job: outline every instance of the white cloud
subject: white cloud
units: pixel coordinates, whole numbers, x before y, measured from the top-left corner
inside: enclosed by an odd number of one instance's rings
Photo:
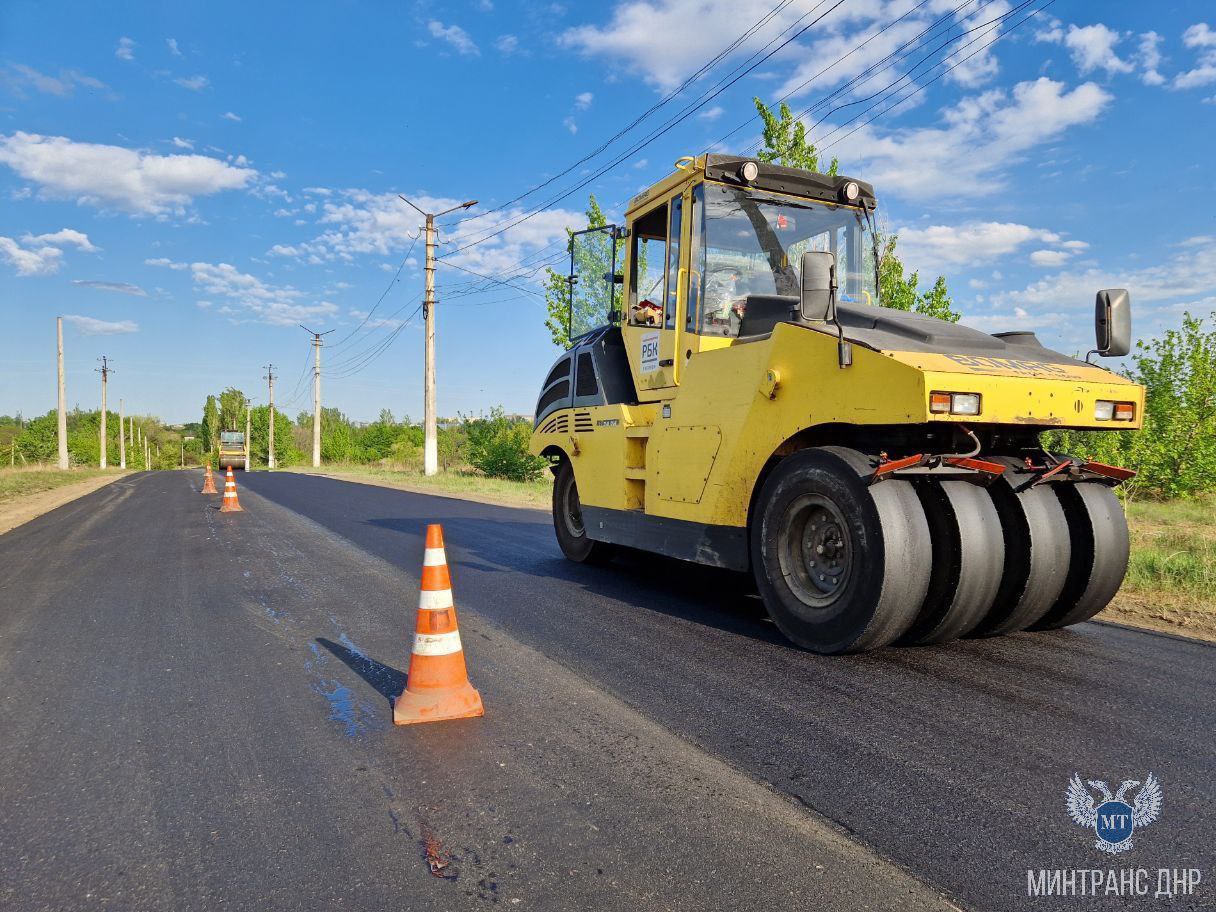
[[[576,110],[587,110],[591,105],[594,97],[592,92],[586,91],[578,94],[575,98],[575,106]]]
[[[937,225],[924,228],[901,228],[897,231],[900,256],[912,267],[935,274],[945,271],[949,267],[968,267],[985,263],[1011,253],[1031,242],[1053,243],[1059,240],[1059,236],[1053,232],[1016,223],[974,222],[956,226]]]
[[[1163,37],[1154,31],[1141,34],[1136,58],[1142,69],[1141,79],[1145,84],[1153,86],[1162,85],[1166,80],[1158,69],[1162,61],[1162,57],[1159,47]]]
[[[183,56],[176,39],[171,37],[166,39],[167,46],[171,54],[176,57],[181,57]]]
[[[138,44],[128,37],[121,37],[118,42],[115,52],[115,56],[119,59],[129,61],[134,60],[134,49]]]
[[[1197,50],[1197,67],[1177,75],[1174,79],[1172,87],[1176,89],[1186,89],[1204,86],[1216,82],[1216,32],[1205,23],[1200,22],[1187,28],[1183,36],[1184,46]]]
[[[519,41],[518,37],[512,34],[505,34],[500,36],[494,41],[494,48],[504,55],[510,55],[516,52],[519,46]]]
[[[77,280],[70,280],[73,285],[135,296],[147,297],[147,292],[139,286],[131,283],[96,280]]]
[[[21,88],[31,88],[41,93],[64,97],[72,95],[77,87],[99,90],[105,90],[109,88],[104,82],[75,70],[62,70],[57,77],[45,74],[27,65],[12,62],[4,76],[4,81],[8,83],[20,94]]]
[[[194,146],[194,141],[174,136],[172,140],[172,143],[175,147],[188,150],[193,150]]]
[[[476,55],[480,53],[476,44],[464,29],[457,25],[444,26],[442,22],[435,20],[429,20],[427,27],[432,37],[443,41],[449,44],[459,53],[463,55]]]
[[[145,259],[144,261],[145,265],[157,266],[171,269],[175,271],[182,271],[187,269],[189,264],[181,262],[176,262],[164,257],[159,258]]]
[[[573,117],[567,116],[569,117],[564,118],[562,122],[564,127],[572,134],[577,134],[578,130],[577,124]]]
[[[207,298],[223,299],[226,303],[216,311],[229,315],[239,320],[248,320],[275,325],[294,325],[303,320],[331,316],[338,312],[338,306],[328,301],[310,302],[306,293],[289,285],[277,286],[266,282],[227,263],[194,262],[190,264],[176,263],[162,258],[145,263],[180,270],[189,269],[196,291]],[[210,306],[212,302],[207,300],[205,305]]]
[[[240,167],[203,155],[161,155],[108,145],[76,142],[67,138],[17,132],[9,136],[0,135],[0,163],[8,166],[24,179],[38,184],[45,197],[73,199],[82,204],[123,209],[133,213],[158,215],[182,211],[195,197],[244,188],[258,176],[253,168]]]
[[[228,111],[221,115],[222,119],[223,119],[235,122],[241,122],[242,118],[236,114],[230,111]]]
[[[207,77],[203,75],[197,75],[189,77],[180,77],[173,80],[177,85],[192,91],[201,91],[209,86],[209,81]]]
[[[713,122],[719,119],[724,112],[724,108],[715,105],[698,113],[697,118],[710,122]]]
[[[609,22],[603,25],[584,25],[566,30],[558,38],[559,45],[589,56],[602,56],[622,60],[646,79],[662,88],[671,88],[738,38],[743,26],[760,20],[770,12],[773,4],[768,0],[624,0],[615,5]],[[737,49],[738,53],[749,53],[773,38],[806,11],[793,4],[782,10]],[[680,35],[680,41],[672,41],[672,35]]]
[[[36,276],[49,275],[58,271],[62,262],[63,247],[72,246],[84,252],[98,252],[99,248],[92,244],[85,233],[65,228],[57,232],[38,235],[26,234],[18,241],[12,238],[0,236],[0,256],[14,267],[18,276]]]
[[[138,332],[139,326],[134,322],[129,320],[114,322],[105,321],[82,315],[66,315],[62,318],[73,326],[83,335],[107,335],[133,333]]]
[[[0,236],[0,256],[14,267],[18,276],[33,276],[48,275],[58,271],[62,257],[62,249],[47,245],[34,248],[24,247],[12,238]]]
[[[387,266],[395,271],[401,257],[419,235],[420,215],[391,193],[379,194],[352,188],[323,201],[319,222],[329,228],[309,242],[274,245],[267,253],[315,265],[336,261],[353,262],[360,257],[397,258]],[[514,269],[523,258],[555,243],[565,241],[565,229],[584,226],[585,214],[561,209],[544,211],[517,225],[513,225],[526,211],[517,207],[440,229],[440,256],[481,272],[498,275]],[[459,199],[435,197],[425,193],[410,193],[410,198],[425,211],[442,211],[461,203]],[[502,233],[455,256],[444,252],[501,229]]]
[[[981,6],[960,24],[966,30],[976,29],[945,58],[947,65],[954,68],[948,71],[947,79],[959,85],[970,88],[979,86],[990,81],[999,72],[999,65],[993,48],[1004,26],[1004,21],[990,22],[1010,12],[1012,4],[1003,0]]]
[[[1030,262],[1035,266],[1046,267],[1058,267],[1064,264],[1070,257],[1069,252],[1060,250],[1041,249],[1032,252],[1029,257]]]
[[[1088,343],[1094,295],[1101,288],[1127,288],[1135,305],[1137,337],[1146,338],[1175,323],[1183,310],[1205,315],[1216,309],[1216,236],[1196,236],[1177,243],[1173,255],[1158,258],[1152,265],[1132,269],[1123,265],[1113,268],[1093,266],[1050,274],[1020,289],[992,294],[990,299],[995,311],[991,319],[1006,317],[1017,309],[1026,317],[1020,324],[1025,328],[1028,320],[1040,326],[1055,324],[1066,328],[1067,350],[1080,350]]]
[[[996,192],[1005,188],[1004,171],[1036,146],[1055,139],[1071,127],[1095,121],[1113,97],[1095,83],[1084,83],[1069,91],[1063,83],[1041,78],[1015,85],[1010,96],[1003,90],[992,90],[962,99],[958,104],[943,111],[943,125],[881,133],[869,126],[823,147],[853,164],[849,168],[884,189],[910,199],[939,199],[944,188],[957,195],[980,195]]]
[[[1122,40],[1119,33],[1103,24],[1097,24],[1080,27],[1071,24],[1063,38],[1063,43],[1068,49],[1075,64],[1083,75],[1099,69],[1109,74],[1132,72],[1133,65],[1121,59],[1115,51],[1115,46]]]

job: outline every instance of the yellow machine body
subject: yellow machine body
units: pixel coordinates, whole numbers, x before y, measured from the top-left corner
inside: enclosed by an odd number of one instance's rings
[[[999,356],[961,352],[875,348],[853,341],[851,365],[841,367],[837,329],[829,323],[778,322],[762,337],[744,338],[704,334],[690,311],[690,281],[698,280],[693,218],[675,227],[669,220],[668,252],[676,248],[667,287],[669,317],[659,326],[634,324],[626,313],[614,313],[635,391],[632,401],[564,408],[538,415],[531,451],[572,464],[589,536],[722,566],[746,566],[745,532],[757,488],[774,459],[805,446],[842,444],[863,432],[892,458],[919,451],[901,443],[898,428],[908,427],[923,438],[942,440],[942,452],[958,452],[957,435],[949,426],[962,424],[972,433],[1026,434],[1053,428],[1124,430],[1141,427],[1144,401],[1143,388],[1108,370],[1052,353],[1045,359],[1029,349]],[[709,182],[703,157],[690,162],[631,201],[626,217],[627,238],[654,209],[679,200],[688,214],[696,186]],[[979,394],[980,414],[961,416],[930,411],[932,392]],[[1134,404],[1133,420],[1097,420],[1096,403],[1103,400]],[[622,273],[628,298],[633,244],[626,244]]]

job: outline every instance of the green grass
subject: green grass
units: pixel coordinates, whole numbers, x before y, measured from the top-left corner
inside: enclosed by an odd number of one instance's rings
[[[0,503],[10,502],[24,496],[50,490],[105,475],[123,474],[115,468],[106,470],[75,468],[65,472],[56,469],[28,468],[0,468]]]
[[[1158,591],[1190,595],[1208,602],[1216,611],[1216,501],[1205,498],[1182,501],[1133,503],[1128,510],[1132,536],[1132,552],[1126,586],[1127,590],[1145,592]]]
[[[318,469],[307,466],[292,466],[286,471],[328,474],[405,489],[536,508],[547,508],[550,502],[552,485],[550,473],[546,472],[537,482],[519,482],[487,477],[472,470],[448,470],[429,477],[415,469],[389,469],[376,466],[356,465],[325,465]]]

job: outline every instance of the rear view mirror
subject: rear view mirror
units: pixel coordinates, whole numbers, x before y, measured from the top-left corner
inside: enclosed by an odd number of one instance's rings
[[[800,307],[802,319],[812,322],[829,322],[835,319],[836,278],[835,274],[836,264],[834,255],[830,252],[816,251],[808,251],[802,255],[801,266]]]
[[[1122,357],[1129,353],[1131,345],[1131,309],[1129,292],[1124,289],[1105,289],[1098,292],[1096,297],[1095,316],[1096,354],[1112,357]]]

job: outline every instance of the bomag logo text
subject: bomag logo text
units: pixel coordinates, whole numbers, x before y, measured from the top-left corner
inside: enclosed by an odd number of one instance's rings
[[[962,366],[978,370],[990,369],[1011,370],[1026,373],[1046,373],[1060,375],[1065,375],[1069,372],[1060,366],[1039,361],[978,356],[952,355],[946,355],[946,357]]]

